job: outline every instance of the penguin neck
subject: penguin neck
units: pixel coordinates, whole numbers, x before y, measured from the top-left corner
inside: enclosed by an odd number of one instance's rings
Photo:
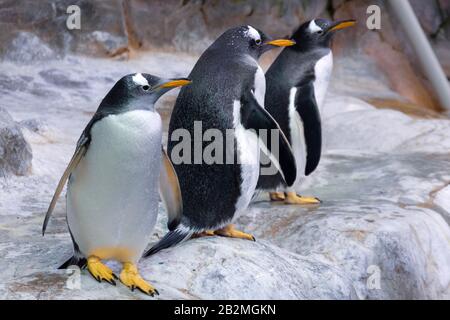
[[[284,49],[295,55],[300,56],[317,56],[318,58],[319,59],[327,55],[331,52],[331,48],[326,46],[313,46],[306,45],[302,46],[299,46],[291,47]]]
[[[154,102],[144,101],[135,100],[133,101],[124,103],[120,103],[123,101],[118,101],[117,103],[111,104],[102,103],[99,108],[97,112],[105,115],[118,114],[125,113],[131,111],[141,110],[155,112]]]
[[[306,66],[310,65],[314,66],[318,61],[327,56],[332,52],[330,48],[324,47],[318,47],[314,48],[307,48],[300,50],[286,50],[286,63],[291,66],[294,66],[294,69],[297,68],[301,70]]]

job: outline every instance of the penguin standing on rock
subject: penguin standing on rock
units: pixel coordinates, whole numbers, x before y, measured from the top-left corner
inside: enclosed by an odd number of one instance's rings
[[[180,222],[169,227],[169,232],[152,248],[144,255],[147,256],[186,240],[193,235],[216,235],[250,240],[254,240],[254,236],[235,229],[232,223],[248,206],[254,193],[259,175],[259,146],[266,151],[275,162],[283,177],[287,177],[285,183],[290,186],[295,180],[296,173],[295,160],[289,143],[276,122],[264,108],[265,82],[264,74],[258,63],[259,57],[265,52],[276,47],[294,45],[294,40],[271,40],[262,32],[250,26],[242,26],[228,30],[215,41],[202,55],[191,72],[192,85],[181,90],[175,105],[170,122],[168,150],[179,179],[183,200],[183,212]],[[218,130],[223,138],[220,151],[223,151],[223,163],[206,163],[202,157],[201,163],[188,163],[174,159],[178,156],[178,144],[186,143],[175,141],[175,136],[179,130],[187,131],[194,138],[195,122],[200,122],[205,133],[210,129]],[[272,144],[262,142],[260,129],[276,131],[278,150],[274,151]],[[202,152],[208,144],[201,140],[199,152],[195,147],[197,141],[189,141],[189,154]],[[231,135],[232,144],[225,143],[225,138]]]
[[[86,266],[93,277],[99,282],[103,280],[114,285],[117,278],[109,267],[103,264],[102,260],[116,259],[124,265],[119,277],[122,283],[133,290],[137,288],[143,292],[152,296],[158,292],[139,275],[136,264],[144,251],[156,221],[158,210],[158,179],[160,193],[168,211],[169,223],[178,222],[182,209],[181,194],[176,174],[162,146],[162,126],[161,119],[153,106],[159,97],[172,88],[191,83],[186,79],[165,80],[148,74],[138,73],[126,76],[117,82],[103,100],[95,114],[81,135],[74,154],[58,185],[46,215],[43,226],[43,235],[53,210],[67,180],[67,221],[74,247],[74,255],[59,268],[76,265],[82,268]]]
[[[289,141],[294,151],[298,173],[293,187],[287,187],[283,179],[279,174],[271,175],[261,175],[258,184],[258,190],[271,190],[270,197],[272,201],[283,201],[287,204],[319,204],[320,200],[313,197],[304,197],[297,195],[296,190],[304,176],[310,175],[318,166],[321,155],[322,140],[320,110],[324,102],[333,66],[333,58],[331,48],[331,40],[335,31],[353,26],[356,22],[352,20],[341,21],[333,23],[323,19],[317,19],[302,24],[294,33],[292,37],[296,44],[283,50],[266,73],[267,89],[265,99],[266,109],[279,124]]]

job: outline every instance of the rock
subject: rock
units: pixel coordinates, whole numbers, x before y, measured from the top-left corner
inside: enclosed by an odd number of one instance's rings
[[[397,111],[376,108],[360,99],[347,96],[353,92],[363,95],[371,89],[382,97],[397,97],[387,88],[359,70],[358,77],[364,81],[351,81],[354,91],[340,87],[352,76],[351,70],[347,73],[335,72],[330,94],[322,111],[324,134],[324,155],[318,169],[298,190],[301,194],[318,196],[324,202],[318,207],[281,206],[264,201],[268,195],[261,195],[237,221],[238,227],[255,235],[257,242],[215,237],[192,240],[139,262],[143,276],[156,286],[160,292],[159,299],[276,299],[450,299],[450,238],[448,196],[450,157],[450,119],[425,119],[409,116]],[[0,178],[0,287],[0,298],[14,299],[152,299],[138,292],[132,292],[122,285],[98,284],[85,270],[80,273],[55,269],[71,254],[72,249],[65,219],[64,195],[59,200],[44,238],[40,233],[42,221],[58,181],[73,153],[77,139],[105,94],[117,78],[131,70],[146,70],[169,77],[182,76],[189,72],[196,60],[193,55],[152,53],[126,62],[109,59],[73,58],[41,64],[5,68],[5,78],[0,78],[3,104],[19,123],[33,148],[33,172],[27,176],[11,176],[6,180]],[[165,234],[167,221],[164,209],[160,204],[158,222],[151,238],[152,244]],[[15,84],[29,88],[41,86],[47,90],[60,92],[58,99],[51,95],[36,95],[25,90],[14,90]],[[176,95],[174,93],[157,106],[167,118]],[[86,82],[87,86],[71,85],[71,81]],[[118,263],[108,263],[116,272],[120,270]]]
[[[6,50],[4,58],[7,60],[23,63],[30,63],[49,60],[49,59],[56,58],[56,55],[54,51],[38,37],[35,34],[27,32],[19,32],[16,38],[13,39],[10,44],[6,46]]]
[[[448,221],[446,222],[450,223],[450,183],[449,181],[449,185],[445,187],[438,191],[434,199],[434,204],[440,208],[444,213],[444,218]]]
[[[49,128],[45,121],[44,121],[40,119],[28,119],[19,122],[20,127],[27,129],[32,132],[39,134],[44,134],[49,131]]]
[[[430,85],[425,78],[419,64],[415,63],[417,58],[405,35],[402,30],[401,26],[397,24],[397,20],[382,1],[374,2],[363,0],[365,1],[357,1],[345,2],[335,8],[334,19],[346,19],[350,17],[356,19],[359,23],[355,28],[348,30],[337,35],[335,43],[335,48],[338,55],[348,56],[354,59],[362,59],[358,56],[368,56],[372,63],[374,61],[378,69],[374,74],[381,72],[391,89],[407,99],[410,102],[422,107],[437,111],[442,110],[434,95]],[[366,9],[370,4],[376,4],[381,7],[382,15],[381,30],[372,31],[367,29],[365,22],[367,18]]]
[[[49,69],[39,72],[39,74],[47,83],[52,84],[59,87],[80,88],[84,88],[88,87],[88,84],[84,81],[78,81],[73,79],[69,79],[67,75],[67,74],[60,70],[54,69]]]
[[[412,152],[447,153],[450,148],[450,138],[448,134],[450,130],[450,122],[446,120],[440,120],[434,119],[430,120],[416,119],[394,110],[383,110],[383,112],[355,98],[330,96],[323,115],[326,148],[363,153],[370,152]],[[342,106],[339,109],[333,106]]]
[[[65,0],[61,1],[53,0],[44,1],[37,3],[24,0],[14,1],[3,0],[0,9],[0,27],[2,31],[0,38],[1,44],[16,43],[23,38],[22,32],[31,32],[43,42],[47,47],[53,49],[59,56],[71,52],[97,56],[113,56],[128,50],[128,39],[122,10],[122,2],[118,0],[96,3],[84,0]],[[81,14],[81,29],[68,30],[66,23],[68,16],[67,8],[71,5],[79,6]],[[33,44],[37,40],[29,40],[24,44],[32,44],[25,47],[20,47],[24,56],[27,50],[34,52]],[[4,55],[9,51],[8,46],[1,46],[0,55]],[[14,62],[20,60],[21,56],[15,57],[10,53],[7,58],[15,58]],[[39,52],[48,52],[42,47]]]
[[[428,1],[412,0],[411,5],[414,11],[418,17],[420,23],[426,34],[431,35],[435,35],[441,27],[444,20],[442,6],[437,0],[436,2]]]
[[[338,19],[356,18],[359,23],[357,28],[343,32],[336,37],[335,46],[336,56],[349,60],[363,61],[368,64],[374,79],[381,80],[403,100],[418,107],[438,112],[443,111],[430,85],[417,62],[416,56],[400,27],[396,23],[396,19],[382,1],[280,0],[252,0],[241,2],[193,0],[189,1],[167,0],[143,1],[139,0],[98,2],[91,2],[84,0],[48,0],[37,3],[24,0],[14,1],[3,0],[0,10],[0,27],[3,31],[0,35],[0,57],[9,60],[28,63],[33,60],[61,57],[69,53],[79,53],[92,56],[128,57],[132,50],[164,49],[200,54],[214,39],[227,29],[236,25],[249,24],[256,26],[270,35],[278,37],[288,35],[304,21],[319,17]],[[446,72],[450,76],[450,13],[448,1],[425,1],[413,0],[412,5],[419,18],[421,24],[429,37]],[[365,26],[367,6],[378,4],[382,10],[382,30],[370,31]],[[81,11],[81,30],[70,30],[65,26],[68,16],[66,12],[68,5],[78,5]],[[277,52],[273,52],[263,59],[269,64]]]
[[[21,175],[25,175],[29,174],[31,170],[32,154],[31,147],[24,138],[19,125],[15,122],[5,109],[0,108],[0,171],[2,176],[4,177],[9,174]]]

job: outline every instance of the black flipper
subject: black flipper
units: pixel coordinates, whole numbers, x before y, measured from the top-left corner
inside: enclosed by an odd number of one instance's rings
[[[278,124],[268,112],[263,108],[259,104],[251,91],[246,91],[241,99],[241,122],[244,128],[254,130],[270,154],[275,158],[279,165],[280,172],[288,186],[292,186],[296,179],[297,172],[295,159],[290,145],[287,139]],[[274,153],[274,147],[271,143],[271,130],[278,130],[278,154]],[[266,129],[268,134],[268,138],[266,142],[260,136],[260,130],[262,130]]]
[[[182,199],[181,192],[178,179],[174,168],[166,152],[162,146],[162,162],[160,176],[159,186],[160,196],[163,202],[167,212],[168,216],[168,230],[173,231],[180,223],[183,209],[182,204]]]
[[[307,154],[305,172],[306,176],[310,175],[317,167],[320,161],[322,145],[322,134],[320,114],[316,101],[313,83],[309,82],[298,88],[295,100],[296,111],[298,112],[303,123],[306,148]]]
[[[91,136],[90,131],[94,124],[98,121],[107,116],[109,114],[98,112],[93,116],[93,117],[84,130],[80,138],[79,138],[75,152],[72,158],[62,176],[59,182],[46,214],[43,225],[42,230],[42,235],[44,235],[50,218],[55,207],[58,199],[67,181],[70,177],[72,172],[77,166],[86,153],[90,144],[91,140]]]
[[[183,228],[177,228],[174,230],[169,232],[157,243],[154,246],[144,253],[143,257],[145,258],[158,252],[162,250],[176,245],[190,238],[193,234],[193,232],[187,229]]]

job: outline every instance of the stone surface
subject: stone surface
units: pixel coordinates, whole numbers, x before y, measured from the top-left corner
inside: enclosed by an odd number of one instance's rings
[[[20,127],[13,119],[5,109],[0,107],[0,178],[6,178],[9,174],[22,175],[29,174],[31,170],[32,152],[31,147],[25,139],[23,135]]]
[[[320,197],[324,201],[319,207],[287,207],[266,202],[267,195],[260,194],[238,222],[239,227],[254,234],[257,242],[214,237],[193,240],[140,262],[140,268],[145,278],[154,284],[161,294],[158,299],[385,299],[450,299],[450,207],[448,201],[448,186],[450,182],[450,119],[421,119],[390,110],[379,110],[357,98],[348,96],[355,92],[362,99],[376,81],[359,71],[357,83],[352,81],[352,72],[337,71],[323,113],[326,152],[317,172],[306,180],[300,192]],[[0,298],[14,299],[151,299],[120,284],[114,287],[104,283],[98,284],[85,270],[80,275],[55,269],[71,254],[71,243],[65,221],[65,204],[62,196],[44,237],[40,235],[43,218],[59,178],[72,154],[79,135],[107,91],[120,76],[139,70],[169,77],[186,76],[196,60],[195,56],[153,53],[126,61],[70,57],[58,61],[29,65],[2,62],[0,66],[5,71],[0,78],[3,105],[19,123],[25,137],[33,149],[33,170],[31,175],[0,178]],[[152,243],[165,234],[166,219],[161,204],[158,223],[152,237]],[[166,120],[177,92],[173,92],[156,106]],[[382,97],[396,97],[388,87],[379,84],[373,86]],[[344,88],[340,84],[353,82],[352,89]],[[109,263],[114,270],[119,271],[118,263]]]
[[[48,0],[44,1],[10,0],[0,0],[0,27],[3,31],[0,35],[0,56],[8,55],[8,51],[14,44],[23,42],[23,33],[32,33],[42,42],[51,48],[59,55],[63,55],[69,52],[73,52],[100,56],[113,55],[126,51],[128,46],[128,41],[121,0],[94,2],[83,0]],[[67,9],[71,5],[79,6],[81,14],[81,29],[69,30],[66,25],[68,16]],[[22,54],[35,55],[34,50],[42,51],[41,46],[36,49],[33,45],[28,45],[30,40],[18,48]]]
[[[318,17],[337,19],[357,19],[359,23],[356,28],[340,33],[335,42],[336,54],[348,60],[354,60],[366,70],[370,70],[374,81],[381,81],[398,95],[400,99],[421,109],[440,111],[440,106],[418,63],[417,58],[395,18],[383,1],[356,0],[350,1],[312,0],[252,0],[240,1],[162,0],[146,1],[140,0],[95,2],[83,0],[48,0],[36,2],[24,0],[0,0],[0,58],[28,63],[32,60],[40,60],[55,56],[60,57],[68,53],[80,53],[91,56],[110,56],[124,58],[132,56],[136,52],[152,49],[185,52],[199,54],[218,36],[227,29],[236,25],[249,24],[254,25],[274,37],[289,35],[301,22]],[[446,72],[450,76],[450,13],[448,0],[434,1],[413,0],[412,4],[424,29],[429,37]],[[382,30],[370,31],[366,28],[367,6],[378,4],[382,10]],[[66,10],[69,5],[78,5],[81,10],[81,30],[68,30],[66,26],[67,15]]]

